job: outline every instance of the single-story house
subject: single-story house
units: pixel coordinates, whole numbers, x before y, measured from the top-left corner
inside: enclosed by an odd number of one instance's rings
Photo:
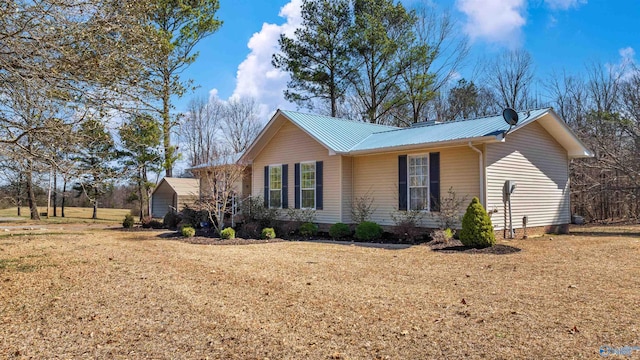
[[[426,212],[421,227],[436,228],[441,198],[451,189],[460,197],[478,197],[491,216],[496,231],[508,228],[506,197],[503,193],[506,180],[517,186],[510,198],[512,226],[516,229],[522,228],[522,219],[526,216],[529,233],[547,231],[565,231],[571,219],[570,207],[569,166],[571,159],[593,155],[550,107],[518,113],[520,121],[511,127],[501,115],[449,122],[423,122],[407,128],[379,125],[290,111],[278,110],[239,160],[251,166],[251,195],[264,197],[266,206],[278,208],[315,208],[318,224],[353,223],[351,215],[355,199],[368,196],[372,198],[374,211],[370,220],[386,226],[394,225],[391,214],[396,211],[416,209]]]
[[[200,188],[200,183],[198,179],[188,178],[181,178],[165,177],[158,183],[153,192],[151,198],[151,212],[153,218],[163,218],[168,211],[180,211],[184,205],[192,205],[196,203],[199,198]]]

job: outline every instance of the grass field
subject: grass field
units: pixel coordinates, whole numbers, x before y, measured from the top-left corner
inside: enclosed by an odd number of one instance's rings
[[[99,358],[330,359],[600,359],[600,347],[640,346],[640,226],[579,229],[575,234],[507,242],[523,251],[507,255],[434,252],[426,245],[397,250],[302,242],[283,242],[248,245],[211,246],[188,244],[173,238],[165,238],[157,231],[95,230],[91,232],[10,236],[0,238],[0,358]],[[640,351],[633,351],[630,357],[616,356],[611,358],[640,358]]]
[[[95,220],[91,219],[93,210],[92,208],[66,207],[65,210],[65,217],[61,218],[61,209],[58,208],[57,213],[58,217],[53,217],[53,210],[50,210],[49,219],[45,216],[41,216],[41,223],[77,223],[96,222],[103,223],[122,222],[126,214],[130,213],[130,209],[106,209],[98,208],[97,214],[99,219]],[[13,207],[14,208],[0,209],[0,217],[6,217],[17,218],[17,208]],[[29,221],[29,208],[24,206],[21,210],[21,218]],[[47,211],[46,207],[39,207],[39,212],[43,213]]]

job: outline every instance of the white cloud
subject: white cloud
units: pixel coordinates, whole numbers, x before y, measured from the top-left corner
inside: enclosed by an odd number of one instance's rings
[[[261,30],[253,35],[247,45],[251,51],[244,61],[238,67],[236,81],[236,87],[231,97],[253,97],[260,104],[261,112],[261,117],[267,121],[269,116],[278,108],[291,108],[295,106],[286,101],[283,96],[283,92],[289,79],[288,74],[272,66],[271,61],[272,55],[278,51],[278,40],[281,34],[292,36],[294,31],[301,23],[301,8],[302,0],[292,0],[281,8],[279,15],[287,20],[281,25],[276,24],[264,23]]]
[[[456,3],[457,8],[467,16],[467,22],[465,26],[465,32],[469,35],[472,40],[481,39],[491,42],[511,47],[515,47],[521,43],[522,28],[526,23],[525,13],[527,4],[526,0],[458,0]]]
[[[557,10],[566,10],[570,8],[576,8],[582,5],[587,3],[587,0],[544,0],[545,4],[552,9]]]
[[[635,50],[631,47],[626,47],[618,50],[620,58],[618,63],[613,64],[609,63],[605,64],[607,69],[614,77],[618,77],[623,80],[628,79],[637,74],[637,62],[635,56]]]

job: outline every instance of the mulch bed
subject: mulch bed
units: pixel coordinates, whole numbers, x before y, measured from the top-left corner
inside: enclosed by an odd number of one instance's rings
[[[200,245],[242,245],[259,244],[279,242],[285,241],[285,240],[278,238],[266,240],[237,238],[233,239],[223,239],[216,237],[198,235],[190,238],[184,237],[179,233],[174,231],[169,231],[159,235],[159,237],[179,241],[186,243]]]
[[[485,254],[501,255],[514,253],[522,251],[520,248],[502,244],[497,244],[491,247],[483,248],[477,248],[464,246],[459,240],[452,240],[447,243],[437,242],[431,241],[433,242],[425,243],[434,251],[445,253],[456,253]]]
[[[175,238],[186,243],[202,245],[242,245],[259,244],[279,242],[285,241],[277,238],[268,240],[248,239],[239,238],[231,239],[226,239],[206,237],[199,237],[199,236],[188,238],[183,237],[179,236],[181,237]]]

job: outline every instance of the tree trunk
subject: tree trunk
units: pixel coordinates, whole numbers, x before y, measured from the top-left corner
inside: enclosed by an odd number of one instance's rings
[[[97,210],[98,206],[97,199],[93,201],[93,210],[92,219],[95,220],[97,219]]]
[[[18,186],[16,203],[17,205],[17,216],[21,216],[22,196],[22,181],[23,183],[22,173],[19,174]]]
[[[53,217],[57,217],[57,171],[54,167],[53,189]]]
[[[48,182],[47,201],[47,210],[46,214],[47,220],[49,217],[50,209],[51,205],[52,185],[52,175],[53,171],[51,169]]]
[[[171,133],[170,105],[170,83],[171,81],[170,74],[165,73],[163,81],[163,90],[162,94],[163,110],[162,116],[163,120],[162,128],[163,130],[163,140],[165,160],[166,177],[172,177],[173,161],[173,150],[171,146],[170,131]]]
[[[141,170],[139,170],[137,185],[138,187],[138,193],[140,206],[140,210],[139,214],[140,218],[140,222],[142,223],[144,216],[144,210],[145,206],[143,194],[143,185],[141,179]]]
[[[30,209],[30,214],[31,220],[41,220],[38,212],[37,205],[33,188],[32,179],[32,161],[27,159],[27,168],[25,176],[28,200],[28,204]]]
[[[65,176],[63,182],[63,187],[61,209],[61,217],[65,218],[65,208],[66,192],[67,180]]]
[[[150,202],[151,196],[151,191],[150,187],[147,186],[148,182],[147,172],[146,168],[143,168],[142,171],[143,185],[145,190],[146,200],[146,207],[147,213],[149,217],[152,217],[151,204],[151,200]]]

